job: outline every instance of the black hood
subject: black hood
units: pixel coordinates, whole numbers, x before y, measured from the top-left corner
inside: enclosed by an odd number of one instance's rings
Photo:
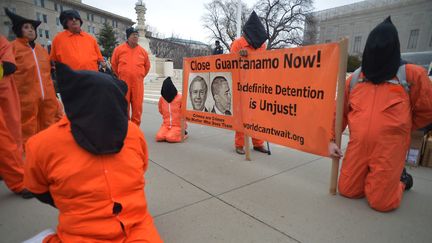
[[[111,76],[103,73],[90,71],[74,71],[66,65],[61,63],[56,63],[57,80],[59,89],[67,117],[71,124],[72,135],[79,146],[91,153],[96,154],[110,154],[119,152],[122,149],[124,140],[127,134],[128,125],[127,108],[127,102],[125,98],[127,91],[127,87],[126,83]]]
[[[61,12],[60,15],[60,21],[64,29],[67,29],[67,20],[70,19],[74,18],[79,20],[82,27],[83,22],[80,16],[78,11],[71,9],[73,10],[66,10]]]
[[[22,38],[22,26],[27,23],[29,23],[34,27],[36,36],[35,39],[37,38],[37,27],[42,23],[39,21],[28,19],[27,19],[12,12],[9,9],[5,8],[5,12],[12,22],[12,29],[15,34],[18,38]]]
[[[161,94],[164,99],[169,103],[171,103],[174,99],[176,96],[178,92],[170,77],[169,77],[164,80],[161,90]]]
[[[264,42],[268,39],[266,31],[257,14],[253,11],[250,16],[249,18],[243,27],[243,30],[244,36],[249,44],[250,45],[255,49],[257,49],[261,47]]]
[[[380,83],[393,78],[396,74],[400,65],[401,61],[400,44],[396,27],[393,24],[389,16],[372,30],[368,37],[363,54],[362,63],[362,70],[368,80],[374,83]]]
[[[134,33],[139,33],[138,30],[132,27],[131,27],[127,29],[126,30],[126,35],[127,39],[126,37],[127,40],[131,34]]]

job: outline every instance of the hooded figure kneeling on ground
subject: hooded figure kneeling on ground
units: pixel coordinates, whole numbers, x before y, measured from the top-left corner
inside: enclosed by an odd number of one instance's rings
[[[350,132],[350,138],[341,169],[338,187],[340,194],[349,198],[359,198],[366,197],[370,206],[377,211],[389,211],[398,208],[401,202],[404,190],[409,190],[413,184],[412,178],[404,169],[406,155],[410,145],[410,131],[425,127],[432,122],[432,84],[423,68],[401,60],[400,45],[397,31],[389,16],[385,21],[376,26],[369,35],[364,49],[361,68],[354,72],[346,81],[343,121],[343,131],[348,124]],[[329,145],[329,153],[332,158],[342,158],[342,151],[332,141]]]
[[[159,111],[162,116],[163,122],[156,136],[156,141],[160,142],[165,141],[174,143],[181,142],[182,138],[181,129],[182,116],[181,112],[182,108],[182,94],[178,92],[172,81],[170,77],[169,77],[164,80],[161,91],[161,96],[159,100],[158,105]],[[187,138],[187,132],[185,132],[185,138]],[[185,123],[185,130],[186,128],[186,121]]]
[[[74,71],[65,64],[56,63],[58,87],[64,104],[66,116],[47,129],[30,138],[26,145],[27,161],[25,168],[24,185],[41,201],[59,209],[59,222],[56,233],[44,237],[46,242],[162,242],[148,210],[144,189],[145,180],[144,175],[148,167],[148,154],[146,141],[143,134],[136,125],[128,121],[126,96],[127,84],[107,74],[90,71]]]

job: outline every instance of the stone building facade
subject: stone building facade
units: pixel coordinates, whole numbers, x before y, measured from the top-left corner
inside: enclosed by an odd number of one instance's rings
[[[69,9],[74,9],[78,11],[83,21],[82,29],[86,32],[96,37],[96,36],[102,28],[104,23],[111,25],[116,33],[116,37],[120,43],[126,40],[125,30],[134,24],[132,20],[85,4],[80,0],[0,0],[0,33],[10,39],[16,38],[15,37],[11,29],[11,22],[5,14],[3,9],[6,7],[8,8],[17,14],[27,18],[40,20],[42,23],[38,28],[38,35],[37,42],[44,46],[46,46],[50,44],[57,33],[63,31],[63,28],[60,22],[59,17],[61,11]]]
[[[386,17],[391,16],[393,22],[397,27],[399,35],[401,47],[401,52],[417,52],[432,51],[432,0],[368,0],[326,10],[315,12],[313,14],[315,24],[305,26],[305,44],[334,42],[345,36],[349,37],[349,47],[348,51],[350,55],[361,55],[363,50],[369,33],[377,24],[383,21]]]

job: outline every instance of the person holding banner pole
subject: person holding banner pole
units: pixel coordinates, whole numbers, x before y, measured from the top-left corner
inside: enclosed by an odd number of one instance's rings
[[[361,68],[355,71],[346,81],[343,121],[342,130],[348,125],[350,132],[349,142],[344,158],[339,178],[338,189],[341,195],[350,198],[359,198],[366,197],[370,207],[378,211],[385,212],[398,208],[402,200],[403,192],[410,189],[413,184],[412,176],[408,174],[404,168],[406,155],[409,148],[411,131],[426,126],[432,122],[432,85],[424,69],[418,66],[404,62],[401,58],[398,33],[389,16],[385,21],[374,28],[369,35],[364,49]],[[329,156],[337,159],[343,156],[342,151],[333,141],[329,143]]]
[[[232,42],[230,52],[233,53],[239,53],[242,57],[247,57],[249,52],[266,51],[266,46],[265,42],[267,39],[267,35],[264,27],[254,10],[245,24],[243,28],[243,35]],[[235,135],[235,151],[239,154],[245,154],[244,145],[245,140],[244,137],[244,133],[236,132]],[[264,153],[268,153],[268,151],[263,145],[264,141],[258,139],[252,138],[254,150]]]

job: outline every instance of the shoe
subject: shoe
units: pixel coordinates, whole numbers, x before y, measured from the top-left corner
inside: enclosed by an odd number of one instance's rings
[[[254,147],[253,149],[256,151],[258,151],[262,153],[268,153],[269,151],[262,146],[258,147]]]
[[[34,196],[31,192],[26,189],[23,189],[23,190],[15,194],[22,196],[21,197],[25,199],[30,199],[34,197]]]
[[[401,176],[400,181],[405,184],[405,191],[407,191],[411,189],[413,185],[413,179],[411,175],[407,173],[405,168],[404,168],[402,173]]]
[[[242,148],[244,147],[238,147],[235,149],[236,153],[237,153],[241,155],[244,155],[245,153],[244,149]]]

